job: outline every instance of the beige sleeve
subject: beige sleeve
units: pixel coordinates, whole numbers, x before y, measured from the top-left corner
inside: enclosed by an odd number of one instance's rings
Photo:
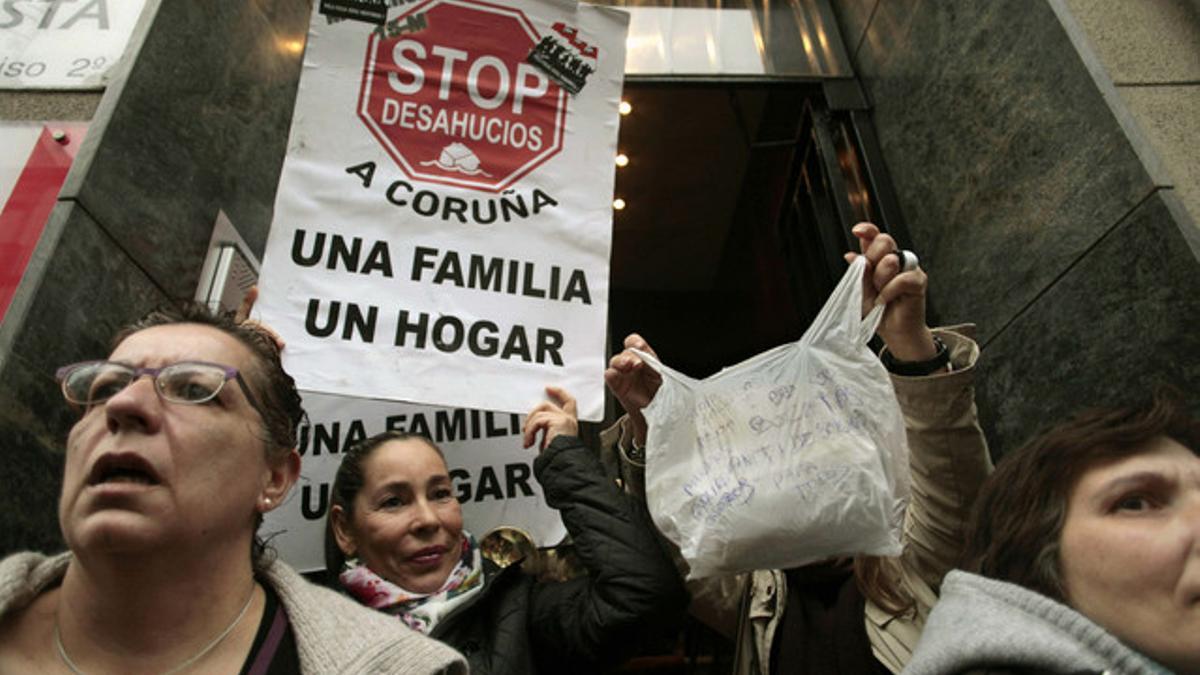
[[[952,371],[923,377],[891,376],[906,423],[910,454],[912,496],[906,519],[905,546],[902,562],[936,591],[945,573],[959,564],[972,505],[981,485],[993,468],[987,444],[978,422],[974,396],[974,379],[979,349],[973,338],[973,326],[957,326],[933,331],[946,344],[951,356]]]

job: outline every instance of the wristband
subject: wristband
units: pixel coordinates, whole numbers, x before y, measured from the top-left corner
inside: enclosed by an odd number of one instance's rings
[[[927,376],[947,366],[951,360],[948,349],[944,342],[934,334],[933,339],[936,347],[936,353],[932,358],[922,361],[911,362],[895,359],[890,352],[885,349],[881,356],[881,360],[889,372],[898,375],[912,377]]]

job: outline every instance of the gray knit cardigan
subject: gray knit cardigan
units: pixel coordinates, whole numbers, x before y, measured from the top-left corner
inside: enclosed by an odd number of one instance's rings
[[[303,674],[384,673],[423,675],[454,675],[467,673],[465,661],[451,648],[411,630],[393,617],[364,607],[336,593],[309,583],[284,563],[275,560],[266,569],[259,579],[273,588],[285,608],[294,636]],[[60,581],[72,559],[69,552],[52,557],[27,552],[12,555],[0,562],[0,619],[27,606],[44,590]]]
[[[1041,673],[1067,675],[1170,675],[1168,670],[1125,644],[1077,611],[1050,598],[1018,585],[956,570],[947,574],[942,584],[940,598],[926,623],[922,637],[903,675],[959,675],[965,673]]]

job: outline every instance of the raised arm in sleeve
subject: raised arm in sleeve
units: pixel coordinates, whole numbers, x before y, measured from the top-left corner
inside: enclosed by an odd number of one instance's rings
[[[981,485],[993,468],[987,444],[978,422],[974,396],[975,367],[980,350],[971,337],[973,326],[959,326],[933,331],[946,344],[951,356],[951,372],[922,377],[891,376],[906,423],[910,454],[912,496],[907,515],[903,562],[934,590],[938,589],[943,576],[958,563],[965,543],[965,531],[974,499]]]
[[[658,537],[643,503],[622,492],[603,470],[598,458],[575,437],[560,436],[534,461],[535,474],[543,487],[548,505],[559,511],[587,575],[570,581],[538,583],[534,589],[530,630],[536,659],[543,672],[573,672],[615,664],[636,653],[646,637],[679,626],[689,597],[667,550]]]

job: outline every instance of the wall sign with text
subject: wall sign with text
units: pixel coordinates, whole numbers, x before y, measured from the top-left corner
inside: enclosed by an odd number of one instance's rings
[[[102,89],[107,86],[111,71],[122,55],[146,0],[0,0],[0,89]]]

